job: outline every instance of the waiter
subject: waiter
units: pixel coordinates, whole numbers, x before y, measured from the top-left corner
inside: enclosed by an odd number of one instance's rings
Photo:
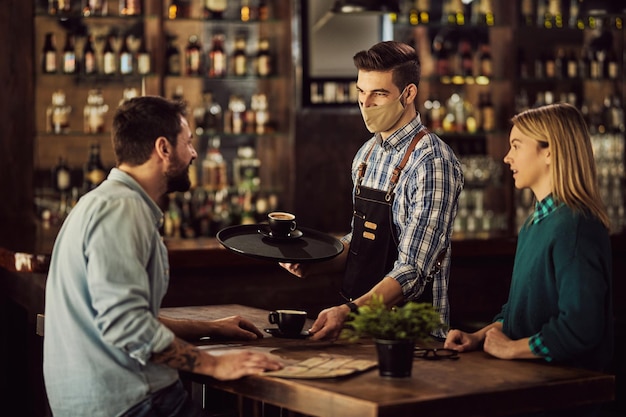
[[[333,340],[338,337],[349,313],[369,301],[373,294],[380,294],[388,307],[409,301],[432,302],[445,325],[449,325],[448,283],[450,267],[451,238],[459,197],[464,181],[460,163],[451,148],[423,125],[416,104],[420,75],[420,62],[415,50],[407,44],[386,40],[354,55],[353,60],[358,71],[357,86],[359,106],[367,129],[374,134],[357,152],[352,163],[353,191],[353,214],[351,232],[342,239],[345,250],[331,261],[317,264],[280,264],[299,278],[344,270],[341,293],[344,303],[322,310],[310,330],[314,340]],[[432,336],[445,339],[446,329],[442,329]]]

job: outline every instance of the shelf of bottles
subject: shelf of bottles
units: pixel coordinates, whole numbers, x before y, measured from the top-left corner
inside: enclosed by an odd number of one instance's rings
[[[625,144],[624,95],[626,91],[626,80],[624,76],[624,48],[626,41],[624,34],[624,24],[626,13],[599,17],[582,15],[580,0],[557,1],[553,0],[520,0],[517,27],[517,66],[515,98],[515,113],[528,108],[556,102],[567,102],[579,108],[585,117],[590,131],[596,162],[601,195],[611,221],[611,233],[622,233],[625,229],[624,203],[625,199],[623,190],[626,179],[624,171]],[[515,191],[515,227],[519,230],[534,207],[534,200],[529,190]]]
[[[188,105],[191,123],[196,135],[196,147],[199,157],[192,171],[192,189],[188,192],[171,195],[166,214],[164,236],[190,238],[213,236],[224,226],[261,222],[270,210],[277,208],[280,203],[280,164],[274,164],[276,159],[273,153],[285,138],[288,122],[284,110],[284,79],[281,75],[278,47],[284,23],[274,12],[270,3],[263,0],[241,0],[237,1],[211,0],[195,1],[165,0],[163,26],[166,44],[164,62],[164,95],[184,100]]]

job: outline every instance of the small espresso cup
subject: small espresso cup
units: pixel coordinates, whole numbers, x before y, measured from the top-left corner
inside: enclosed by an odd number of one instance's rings
[[[302,332],[307,316],[307,311],[284,309],[270,312],[268,316],[268,321],[272,324],[276,324],[281,333],[285,335],[290,335],[294,336],[298,335]]]
[[[271,232],[272,237],[287,237],[290,233],[296,229],[295,215],[290,213],[284,212],[276,211],[268,214],[268,222]]]

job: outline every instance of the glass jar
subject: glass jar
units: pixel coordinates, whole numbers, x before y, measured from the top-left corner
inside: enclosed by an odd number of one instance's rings
[[[101,91],[97,89],[93,89],[88,92],[87,103],[84,108],[84,132],[92,134],[104,132],[104,120],[105,116],[108,111],[108,105],[104,104],[103,96]]]
[[[66,104],[66,96],[64,90],[57,90],[52,95],[52,103],[47,107],[46,114],[46,133],[65,134],[69,133],[70,127],[70,115],[72,110],[70,106]]]

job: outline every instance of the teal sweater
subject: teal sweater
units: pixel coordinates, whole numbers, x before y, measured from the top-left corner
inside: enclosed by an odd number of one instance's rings
[[[596,370],[606,370],[612,359],[613,347],[612,280],[610,239],[608,232],[597,219],[575,213],[565,205],[561,205],[538,223],[525,226],[519,234],[511,284],[508,300],[495,320],[503,320],[503,332],[513,340],[538,335],[554,361],[563,364]]]

